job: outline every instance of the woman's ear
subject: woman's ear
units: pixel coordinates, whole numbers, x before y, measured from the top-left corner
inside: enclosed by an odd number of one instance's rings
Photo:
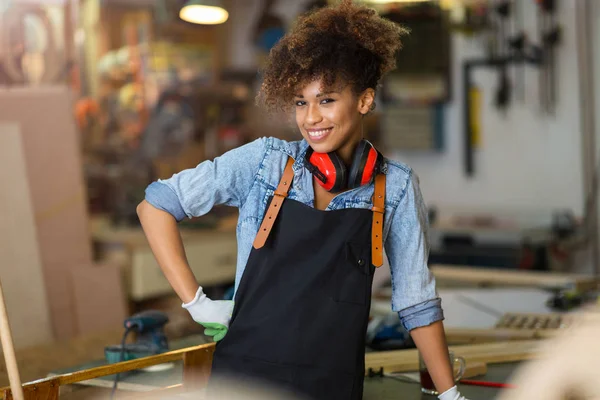
[[[359,113],[365,115],[372,110],[375,103],[375,92],[373,88],[368,88],[359,96],[358,109]]]

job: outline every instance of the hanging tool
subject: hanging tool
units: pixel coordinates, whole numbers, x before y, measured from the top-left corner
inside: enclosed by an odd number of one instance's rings
[[[527,38],[524,28],[523,11],[523,1],[516,1],[514,5],[515,7],[514,14],[515,18],[513,20],[514,24],[513,29],[513,35],[509,38],[508,43],[511,50],[511,54],[518,56],[522,54],[525,51]],[[525,103],[525,73],[524,62],[515,68],[515,86],[518,100]]]
[[[543,63],[545,64],[541,65],[538,74],[538,90],[539,100],[540,106],[543,112],[547,112],[547,92],[545,84],[545,79],[547,67],[547,63]],[[539,0],[534,0],[537,4],[537,17],[536,21],[541,53],[545,55],[545,47],[543,41],[543,36],[545,29],[545,21],[543,9],[541,5]]]
[[[508,23],[507,23],[510,12],[511,5],[509,0],[502,0],[497,5],[495,9],[498,16],[499,26],[498,53],[499,57],[507,57],[508,53],[506,44],[506,40]],[[495,99],[495,106],[505,112],[510,102],[511,92],[510,82],[508,74],[506,62],[499,65],[499,83]]]
[[[474,175],[474,148],[475,138],[473,130],[473,123],[474,119],[472,113],[475,110],[470,102],[478,96],[468,95],[475,93],[475,87],[472,82],[472,71],[476,68],[482,68],[482,67],[499,69],[504,68],[509,64],[516,63],[527,63],[539,66],[543,59],[536,52],[531,53],[525,52],[517,56],[465,60],[463,63],[463,116],[464,142],[464,160],[465,172],[468,177]]]
[[[0,337],[7,370],[13,399],[18,400],[24,400],[23,390],[21,385],[21,381],[15,354],[13,341],[4,297],[2,287],[0,281]]]
[[[538,30],[540,39],[542,52],[543,52],[545,61],[539,75],[539,91],[542,110],[548,113],[554,113],[556,100],[557,96],[555,79],[556,75],[556,64],[554,51],[560,40],[560,28],[556,22],[556,16],[557,0],[535,0],[538,6],[537,19]]]

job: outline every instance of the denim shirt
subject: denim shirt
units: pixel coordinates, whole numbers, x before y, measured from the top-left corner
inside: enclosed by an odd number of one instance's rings
[[[271,137],[259,139],[227,152],[213,160],[204,161],[194,168],[182,171],[165,180],[159,180],[149,185],[146,190],[146,201],[155,207],[170,213],[178,222],[187,217],[197,217],[206,214],[216,205],[227,205],[239,208],[239,218],[236,230],[238,247],[235,286],[237,290],[269,199],[278,185],[289,156],[295,160],[293,165],[294,177],[287,197],[314,208],[313,176],[304,166],[304,155],[309,145],[305,140],[290,142]],[[408,330],[427,325],[443,319],[441,303],[436,291],[435,280],[428,267],[427,213],[418,185],[418,179],[409,166],[384,158],[382,172],[386,174],[386,190],[384,224],[384,248],[390,265],[392,289],[392,310],[398,313],[404,327]],[[345,208],[371,208],[374,182],[339,194],[332,199],[326,210],[333,210]]]

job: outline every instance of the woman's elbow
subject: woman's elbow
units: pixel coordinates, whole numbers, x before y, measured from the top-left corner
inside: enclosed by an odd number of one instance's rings
[[[146,214],[149,209],[153,207],[145,200],[143,200],[137,205],[136,210],[136,212],[139,218]]]

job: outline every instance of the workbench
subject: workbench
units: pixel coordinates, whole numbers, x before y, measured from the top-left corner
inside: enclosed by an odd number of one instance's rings
[[[372,377],[374,378],[365,378],[364,400],[437,400],[437,396],[426,395],[420,392],[420,384],[414,383],[409,383],[390,378]],[[499,382],[506,382],[521,363],[513,362],[514,363],[497,364],[489,365],[488,370],[485,376],[474,378],[471,380],[481,380]],[[496,397],[502,389],[488,387],[465,385],[458,385],[461,393],[470,400],[490,400]]]
[[[427,400],[435,400],[436,396],[423,395],[420,390],[420,384],[394,378],[375,376],[376,377],[365,377],[364,400],[395,400],[399,399],[408,400],[418,399]],[[144,392],[164,387],[180,384],[182,380],[182,362],[175,362],[170,364],[168,369],[157,370],[152,372],[146,371],[139,371],[119,378],[119,387],[125,391]],[[85,398],[94,395],[101,395],[110,391],[114,379],[114,375],[85,381],[80,384],[71,386],[75,398]],[[516,362],[489,364],[486,375],[471,379],[501,382],[506,382],[520,363]],[[492,399],[499,393],[501,389],[467,385],[459,385],[461,391],[469,400]],[[176,349],[206,343],[204,335],[196,335],[187,338],[175,341],[171,345],[171,349]],[[104,359],[70,368],[57,371],[49,375],[63,374],[105,365]]]
[[[436,400],[437,397],[421,393],[419,384],[406,382],[386,377],[366,377],[365,382],[363,400]],[[142,372],[125,378],[119,381],[132,389],[138,388],[143,390],[147,384],[164,383],[170,385],[181,383],[177,376],[181,377],[181,367],[179,363],[168,375],[172,379],[155,379],[157,372]],[[470,400],[490,400],[496,397],[502,389],[459,384],[459,391]],[[491,381],[506,382],[520,363],[491,364],[485,377],[479,377]],[[112,381],[106,381],[105,389],[91,388],[78,390],[76,398],[85,398],[84,393],[108,393]]]

